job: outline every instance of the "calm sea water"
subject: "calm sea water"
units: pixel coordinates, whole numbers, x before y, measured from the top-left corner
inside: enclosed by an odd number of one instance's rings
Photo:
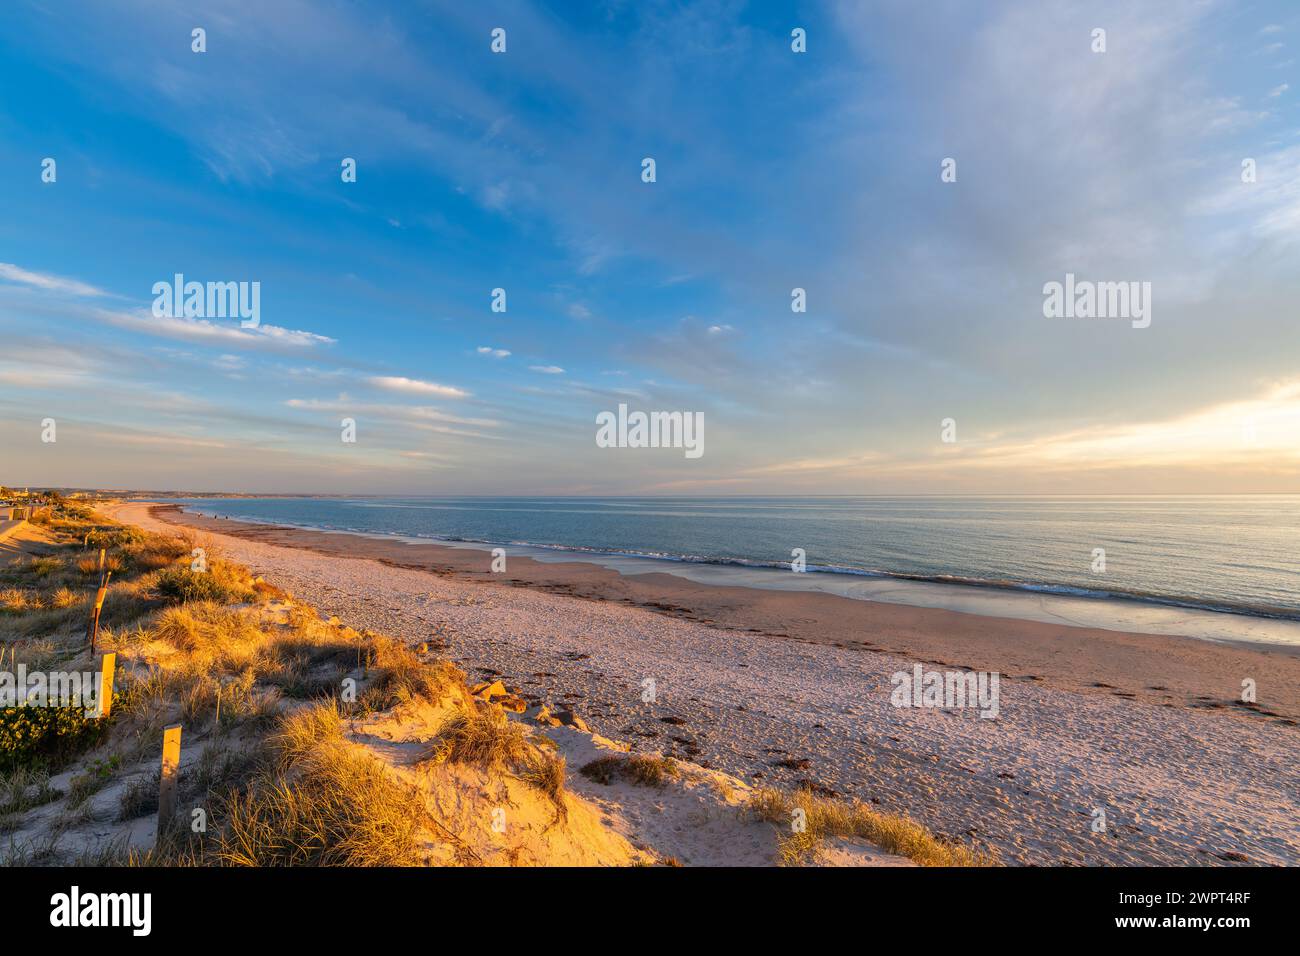
[[[937,582],[1100,599],[1125,599],[1164,605],[1300,621],[1300,495],[1286,496],[1072,497],[532,498],[188,499],[191,510],[233,518],[354,532],[505,545],[735,567],[789,567],[792,549],[804,548],[809,571],[829,575]],[[1094,573],[1094,548],[1105,550],[1105,573]]]

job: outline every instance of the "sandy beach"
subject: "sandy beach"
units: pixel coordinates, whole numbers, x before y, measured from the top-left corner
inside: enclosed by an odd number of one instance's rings
[[[571,705],[601,734],[727,771],[745,780],[792,786],[802,781],[911,815],[940,833],[994,849],[1005,862],[1027,864],[1295,864],[1300,861],[1300,771],[1294,763],[1300,702],[1300,660],[1293,652],[987,617],[814,594],[698,585],[664,573],[629,576],[582,562],[544,563],[509,556],[506,573],[491,573],[488,552],[181,515],[179,508],[131,503],[115,508],[116,519],[156,531],[178,522],[195,528],[231,557],[350,625],[444,645],[443,653],[475,674],[497,676],[550,706]],[[899,708],[890,705],[891,675],[918,662],[935,669],[993,671],[1001,675],[1000,714],[982,720],[975,711]],[[1238,703],[1246,678],[1258,686],[1258,705]],[[646,679],[654,681],[655,700],[642,702]],[[1105,814],[1106,831],[1093,832],[1100,811]]]

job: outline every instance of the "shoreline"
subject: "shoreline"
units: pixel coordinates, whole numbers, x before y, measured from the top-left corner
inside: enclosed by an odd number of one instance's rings
[[[321,530],[198,515],[177,504],[139,503],[161,520],[202,530],[340,556],[373,558],[381,563],[569,594],[595,600],[615,600],[701,623],[832,646],[854,646],[903,655],[923,663],[981,671],[994,671],[1079,692],[1130,695],[1156,704],[1250,713],[1237,704],[1242,674],[1271,685],[1269,715],[1300,721],[1300,647],[1093,628],[846,597],[821,591],[796,591],[690,580],[661,570],[629,574],[581,559],[540,561],[525,555],[508,555],[508,572],[492,574],[490,550],[467,543],[454,544],[352,531]],[[1146,672],[1142,659],[1150,654],[1172,669],[1145,682],[1131,679]],[[859,635],[883,629],[894,639],[886,643],[863,640]],[[1063,656],[1068,666],[1053,666]]]
[[[544,563],[581,562],[621,572],[625,576],[655,573],[668,574],[700,584],[798,592],[818,592],[873,602],[949,610],[981,616],[1096,628],[1127,633],[1158,634],[1255,647],[1273,647],[1300,654],[1300,617],[1288,610],[1214,604],[1189,597],[1134,593],[1043,582],[999,581],[948,575],[925,575],[837,566],[810,566],[805,574],[791,574],[788,564],[735,558],[710,559],[679,555],[607,550],[570,545],[464,539],[321,526],[202,513],[203,504],[151,501],[146,504],[175,505],[185,514],[199,519],[326,534],[349,535],[391,542],[487,552],[497,548]]]
[[[1013,864],[1292,864],[1300,863],[1300,769],[1295,766],[1294,696],[1300,664],[1296,657],[1184,639],[1069,628],[813,594],[699,586],[663,573],[629,577],[582,562],[542,563],[511,556],[506,574],[490,573],[487,553],[184,516],[175,505],[118,506],[117,519],[147,527],[188,526],[275,583],[357,628],[372,628],[436,647],[482,679],[502,678],[551,708],[573,707],[600,734],[725,771],[754,784],[794,787],[805,782],[915,817],[941,836],[971,841]],[[889,675],[917,664],[1001,672],[1001,714],[987,721],[972,712],[891,707]],[[1258,680],[1262,707],[1235,706],[1241,675]],[[1097,808],[1104,809],[1111,827],[1101,839],[1088,827]],[[658,700],[642,702],[644,678],[657,680]]]

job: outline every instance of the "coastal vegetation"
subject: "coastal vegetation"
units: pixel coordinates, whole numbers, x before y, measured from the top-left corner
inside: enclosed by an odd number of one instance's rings
[[[231,560],[212,541],[185,531],[164,535],[124,526],[66,500],[41,515],[44,539],[0,569],[0,672],[98,672],[105,653],[116,657],[115,691],[108,717],[88,707],[0,707],[0,859],[9,864],[200,865],[204,866],[602,864],[673,863],[676,856],[626,842],[570,784],[560,741],[595,740],[585,729],[507,711],[514,695],[472,691],[462,670],[430,651],[329,618]],[[714,774],[709,805],[739,826],[770,825],[774,862],[816,863],[818,842],[831,836],[860,839],[929,865],[968,865],[980,861],[967,851],[942,844],[917,825],[806,795],[762,791],[749,799],[741,782]],[[585,786],[624,782],[645,790],[688,786],[687,765],[661,755],[603,751],[580,763]],[[159,769],[165,729],[177,725],[183,733],[175,795],[163,798]],[[795,807],[808,813],[809,832],[795,835],[790,825]],[[97,630],[89,623],[99,585],[105,592]]]

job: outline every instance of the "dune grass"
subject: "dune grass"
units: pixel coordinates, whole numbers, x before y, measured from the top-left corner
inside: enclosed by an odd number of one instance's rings
[[[20,767],[8,773],[0,774],[0,830],[3,830],[3,820],[9,816],[43,805],[59,798],[62,794],[50,786],[48,773],[25,767]]]
[[[556,808],[556,821],[568,815],[564,798],[566,767],[563,757],[540,748],[519,723],[512,721],[502,708],[487,702],[467,700],[440,730],[422,761],[435,764],[446,762],[473,765],[489,770],[507,771],[542,792]]]
[[[251,601],[255,598],[251,577],[242,567],[213,558],[201,572],[185,565],[167,567],[158,574],[155,584],[158,593],[165,599],[183,602],[201,601],[223,603]]]
[[[906,817],[878,812],[859,802],[819,796],[806,789],[789,793],[770,788],[755,792],[747,809],[754,818],[772,823],[785,833],[777,847],[782,865],[804,865],[814,861],[820,848],[829,840],[835,838],[863,839],[890,853],[906,857],[923,866],[965,867],[994,865],[996,860],[962,845],[941,841],[922,825]]]
[[[441,728],[425,759],[434,763],[448,762],[472,764],[490,768],[518,766],[527,758],[532,749],[522,726],[509,718],[501,708],[488,704],[479,705],[472,703],[466,709],[458,712]]]
[[[579,770],[583,775],[601,784],[608,785],[616,779],[622,779],[643,786],[662,786],[680,775],[680,769],[672,758],[645,754],[631,754],[624,756],[611,755],[600,757],[582,766]]]
[[[422,823],[428,814],[419,793],[396,782],[379,761],[344,739],[342,718],[335,701],[310,705],[281,719],[278,731],[269,741],[274,760],[272,769],[256,778],[251,785],[230,795],[223,805],[225,824],[203,856],[222,865],[253,866],[412,866],[422,862],[419,837]]]
[[[192,553],[202,543],[192,535],[166,536],[122,528],[84,509],[56,513],[45,523],[59,541],[49,555],[0,568],[0,611],[18,634],[43,634],[20,645],[22,659],[50,664],[90,660],[84,638],[87,607],[101,571],[98,547],[105,547],[104,568],[114,570],[99,636],[99,649],[119,652],[117,693],[104,747],[72,778],[60,827],[92,823],[92,797],[120,779],[113,818],[125,824],[158,811],[157,753],[165,725],[184,725],[186,753],[199,753],[182,771],[178,819],[165,827],[155,848],[143,853],[112,840],[93,855],[96,862],[143,865],[413,865],[424,862],[429,837],[454,844],[460,840],[430,817],[422,795],[346,735],[347,720],[414,702],[439,704],[454,714],[438,735],[441,757],[494,774],[510,773],[547,796],[556,806],[556,821],[565,816],[563,759],[529,742],[527,733],[498,707],[470,699],[463,672],[447,661],[426,659],[395,639],[322,621],[318,614],[204,545],[206,571],[192,570]],[[65,795],[49,789],[47,777],[32,770],[0,778],[0,824]],[[57,834],[44,844],[10,850],[9,861],[54,862],[59,858]],[[196,835],[182,816],[202,806],[210,824]],[[474,854],[459,843],[456,858],[471,859]],[[0,645],[12,662],[17,645]]]
[[[320,702],[284,717],[262,752],[252,755],[217,750],[199,770],[199,787],[209,786],[211,814],[217,825],[207,833],[194,834],[182,826],[170,826],[154,848],[144,852],[123,847],[107,855],[107,864],[143,866],[415,866],[423,862],[422,831],[429,814],[418,792],[397,782],[378,760],[344,739],[340,714],[334,702]],[[144,781],[124,796],[123,819],[156,809],[156,784]]]

